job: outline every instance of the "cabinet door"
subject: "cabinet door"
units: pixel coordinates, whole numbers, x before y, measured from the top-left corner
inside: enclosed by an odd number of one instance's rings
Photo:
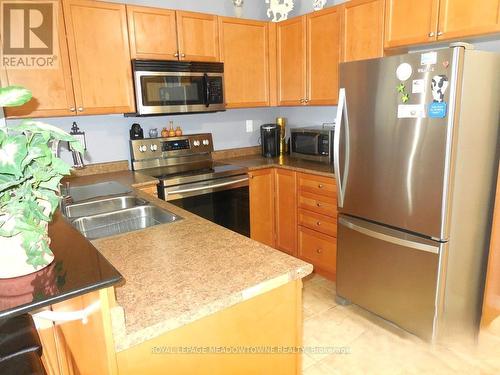
[[[5,108],[5,113],[6,117],[39,117],[62,116],[75,114],[75,105],[73,89],[66,38],[62,8],[62,6],[59,6],[57,21],[58,23],[58,45],[59,49],[57,55],[58,60],[56,68],[52,69],[6,69],[5,73],[5,86],[10,85],[18,85],[28,88],[33,93],[33,99],[24,105],[19,107],[13,107]]]
[[[64,12],[73,81],[78,114],[96,114],[125,113],[134,111],[134,95],[133,90],[125,5],[115,4],[85,0],[63,0]]]
[[[306,104],[313,105],[332,105],[337,104],[338,98],[338,64],[340,60],[341,34],[341,28],[340,7],[332,7],[325,10],[313,13],[307,15],[307,91]]]
[[[385,37],[385,48],[432,42],[436,40],[439,5],[439,0],[386,0]]]
[[[176,11],[177,23],[177,30],[180,59],[190,61],[201,61],[214,62],[219,61],[219,42],[217,17],[213,15],[181,11]]]
[[[296,172],[282,169],[276,169],[276,195],[275,199],[276,209],[276,248],[296,257],[297,223],[297,193]]]
[[[384,9],[384,0],[355,0],[346,2],[343,13],[343,62],[382,57],[383,55]]]
[[[221,59],[224,63],[225,85],[225,95],[227,108],[256,107],[269,105],[269,40],[268,23],[256,21],[219,17],[220,47]]]
[[[137,59],[150,59],[177,60],[178,56],[176,22],[175,10],[171,10],[145,7],[127,5],[127,15],[131,57]]]
[[[274,170],[271,168],[267,169],[253,171],[249,173],[250,209],[250,226],[251,238],[274,248],[274,218],[275,214],[274,205],[275,181],[274,176]]]
[[[305,103],[306,92],[306,57],[305,53],[306,47],[306,16],[304,16],[277,23],[277,67],[278,89],[278,105],[299,105]]]
[[[465,0],[440,0],[438,36],[438,40],[491,33],[500,32],[500,9],[499,0],[482,0],[478,3]]]

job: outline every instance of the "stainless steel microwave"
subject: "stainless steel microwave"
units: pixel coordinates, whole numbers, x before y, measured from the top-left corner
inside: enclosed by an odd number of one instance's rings
[[[148,60],[132,60],[134,80],[137,116],[155,115],[221,111],[225,110],[223,82],[224,78],[224,63]]]
[[[331,163],[333,160],[333,149],[334,127],[313,128],[314,127],[306,127],[302,128],[291,128],[290,155],[293,157],[316,161],[326,163]]]

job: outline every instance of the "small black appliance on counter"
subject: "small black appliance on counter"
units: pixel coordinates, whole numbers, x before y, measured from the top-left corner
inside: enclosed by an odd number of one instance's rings
[[[131,126],[130,133],[130,138],[131,140],[138,139],[144,139],[144,134],[143,130],[140,125],[141,124],[135,123]]]
[[[262,152],[262,156],[267,157],[275,157],[279,156],[280,152],[280,127],[276,124],[265,124],[260,127],[261,138]]]

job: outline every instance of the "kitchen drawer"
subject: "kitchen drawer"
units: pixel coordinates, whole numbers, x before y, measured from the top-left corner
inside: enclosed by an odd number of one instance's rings
[[[326,177],[308,174],[300,173],[298,176],[298,183],[299,191],[306,192],[323,195],[331,197],[336,197],[336,184],[334,179]]]
[[[300,192],[299,197],[299,208],[308,210],[331,217],[337,217],[337,202],[335,198],[314,194],[304,192]]]
[[[333,237],[337,237],[337,222],[336,218],[334,218],[302,209],[299,209],[299,225],[306,227]]]
[[[299,256],[305,260],[310,262],[321,269],[331,273],[335,273],[336,265],[336,238],[322,234],[304,227],[299,226],[298,240],[299,244]]]

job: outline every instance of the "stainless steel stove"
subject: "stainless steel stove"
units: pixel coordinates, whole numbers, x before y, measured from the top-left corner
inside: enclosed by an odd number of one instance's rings
[[[212,135],[208,133],[169,138],[153,138],[134,140],[130,141],[132,169],[159,179],[158,190],[158,196],[167,201],[202,217],[246,236],[250,236],[248,177],[246,168],[212,161],[213,144]]]

